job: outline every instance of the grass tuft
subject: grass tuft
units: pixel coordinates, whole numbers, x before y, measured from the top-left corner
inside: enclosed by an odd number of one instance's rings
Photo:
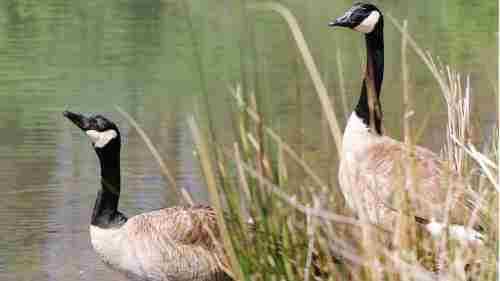
[[[445,236],[438,240],[433,239],[410,218],[413,211],[409,203],[412,196],[420,196],[410,189],[395,195],[395,207],[402,212],[393,229],[384,229],[355,216],[341,203],[342,199],[334,195],[338,187],[321,178],[313,163],[308,163],[267,124],[259,109],[261,105],[256,93],[243,93],[239,85],[229,90],[234,98],[233,124],[241,124],[233,131],[236,141],[229,146],[214,142],[216,157],[213,175],[221,176],[215,181],[226,183],[218,191],[224,194],[220,197],[226,213],[226,225],[237,262],[232,263],[241,273],[240,280],[459,280],[491,280],[496,277],[495,256],[497,232],[494,226],[497,218],[496,195],[498,189],[497,168],[493,153],[497,148],[479,152],[471,142],[474,130],[470,121],[471,91],[470,81],[451,68],[435,61],[429,52],[424,52],[407,31],[407,23],[401,24],[389,15],[390,20],[402,34],[402,84],[405,109],[403,119],[405,142],[410,153],[402,156],[400,174],[394,183],[402,185],[409,177],[417,184],[411,151],[424,128],[413,134],[411,118],[416,109],[412,103],[407,56],[409,47],[419,56],[437,82],[447,106],[448,120],[443,158],[465,180],[467,192],[473,195],[475,207],[469,221],[471,226],[478,217],[491,223],[485,230],[485,245],[477,248],[459,244]],[[312,81],[328,123],[329,130],[339,149],[341,136],[334,109],[298,24],[290,11],[278,3],[260,3],[249,5],[250,10],[275,11],[286,20]],[[299,189],[294,189],[296,178],[289,169],[296,165],[307,179],[300,179]],[[448,208],[456,190],[443,183],[449,194],[443,208]],[[342,70],[342,62],[338,61],[338,69]],[[341,106],[346,107],[345,99]]]
[[[497,195],[500,190],[498,175],[498,141],[494,136],[480,151],[471,140],[478,139],[470,119],[471,87],[469,78],[464,79],[458,72],[434,59],[430,53],[423,50],[407,31],[407,23],[401,24],[388,14],[391,23],[402,33],[402,85],[405,108],[403,119],[404,137],[408,152],[401,156],[400,172],[393,182],[402,187],[409,180],[418,185],[411,152],[423,131],[423,127],[415,134],[412,129],[412,112],[420,109],[413,107],[409,81],[408,48],[412,49],[427,67],[439,86],[447,107],[448,120],[445,143],[442,154],[444,163],[454,170],[465,183],[464,191],[471,196],[474,208],[469,218],[469,226],[479,219],[486,221],[484,246],[463,245],[452,240],[446,235],[439,239],[432,239],[412,218],[413,211],[409,203],[413,196],[420,196],[415,190],[397,189],[403,191],[394,195],[394,205],[400,214],[393,228],[387,229],[367,222],[363,217],[357,218],[344,204],[337,185],[321,178],[314,163],[309,163],[277,134],[262,115],[262,98],[238,85],[231,89],[235,109],[232,114],[234,142],[229,144],[219,143],[213,135],[215,125],[209,117],[208,133],[201,130],[195,121],[190,121],[197,152],[213,206],[217,211],[222,243],[230,261],[232,276],[238,280],[417,280],[496,280],[498,203]],[[340,151],[341,135],[334,108],[297,21],[290,11],[280,4],[270,2],[247,5],[253,11],[273,11],[283,17],[291,32],[311,79],[336,147]],[[449,195],[442,208],[449,210],[457,188],[449,184],[453,180],[445,177],[442,188],[446,188]],[[341,89],[342,105],[346,114],[345,90]],[[155,156],[155,148],[142,136]],[[342,75],[342,62],[338,61],[339,75]],[[294,174],[298,166],[300,178]],[[154,156],[161,166],[161,157]],[[205,105],[209,110],[208,98]]]

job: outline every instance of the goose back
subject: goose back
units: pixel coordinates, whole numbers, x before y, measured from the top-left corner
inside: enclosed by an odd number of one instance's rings
[[[138,215],[131,218],[121,227],[116,229],[100,229],[95,226],[91,226],[91,234],[92,244],[95,250],[108,265],[124,273],[132,280],[165,281],[191,281],[230,280],[226,274],[221,268],[225,261],[223,254],[219,255],[210,233],[217,238],[218,232],[214,210],[208,207],[198,206],[196,207],[172,207]]]
[[[344,143],[339,171],[339,181],[342,190],[350,207],[358,212],[364,214],[369,221],[385,226],[389,229],[393,227],[397,214],[394,202],[398,189],[404,188],[412,193],[410,197],[410,205],[415,215],[422,218],[433,218],[439,221],[443,221],[446,215],[449,215],[449,222],[453,224],[467,225],[475,201],[472,193],[467,191],[467,187],[454,170],[450,169],[435,153],[423,147],[416,146],[410,154],[406,145],[389,137],[376,135],[368,128],[356,125],[361,120],[351,120],[356,117],[351,117],[350,123],[347,127],[344,136]],[[447,214],[445,206],[449,190],[451,193],[449,207],[452,211]],[[413,162],[409,162],[410,155]]]

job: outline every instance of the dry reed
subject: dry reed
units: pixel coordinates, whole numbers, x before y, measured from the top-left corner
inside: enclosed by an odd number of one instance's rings
[[[224,247],[230,258],[233,276],[238,280],[461,280],[473,277],[478,280],[491,280],[496,277],[495,242],[499,231],[491,228],[486,229],[486,246],[478,255],[444,237],[437,242],[417,231],[409,209],[408,197],[417,195],[412,190],[398,194],[397,204],[402,213],[393,229],[383,229],[354,216],[348,209],[340,213],[332,212],[330,193],[335,186],[330,186],[319,176],[314,166],[304,160],[271,128],[265,123],[259,109],[261,101],[252,93],[242,93],[242,88],[237,86],[230,91],[235,98],[238,110],[234,114],[236,142],[228,148],[207,136],[214,132],[211,125],[209,134],[203,133],[192,119],[190,123],[203,173],[211,196],[211,202],[217,211]],[[405,142],[408,146],[410,161],[404,161],[402,178],[395,181],[402,184],[406,178],[414,179],[411,150],[419,134],[412,134],[411,117],[414,110],[411,97],[407,48],[411,47],[426,66],[438,84],[447,104],[448,122],[444,157],[467,181],[467,185],[481,203],[473,211],[484,216],[495,226],[497,206],[490,194],[500,191],[498,180],[499,160],[491,159],[491,155],[479,151],[470,141],[471,128],[470,115],[471,86],[468,77],[464,85],[460,75],[449,67],[435,62],[429,52],[424,52],[407,31],[407,23],[401,24],[388,14],[389,19],[402,34],[402,78],[405,112],[403,117]],[[260,3],[248,6],[253,10],[274,11],[284,18],[289,27],[312,81],[338,151],[341,145],[341,135],[334,109],[298,24],[290,11],[278,3]],[[291,162],[298,164],[312,184],[304,184],[300,193],[295,194],[288,187],[291,178],[287,167]],[[466,263],[485,257],[478,274],[472,276],[464,270]],[[472,187],[479,178],[484,184],[484,194]],[[448,208],[453,192],[451,188],[443,208]],[[440,267],[439,275],[435,273],[429,264]],[[342,71],[342,63],[338,61],[339,76]],[[493,151],[497,152],[499,143],[495,143]],[[342,105],[346,113],[346,103],[344,99]],[[154,146],[148,145],[154,156]],[[161,164],[161,157],[154,157]],[[436,253],[428,257],[428,251]],[[393,242],[390,248],[387,241]]]

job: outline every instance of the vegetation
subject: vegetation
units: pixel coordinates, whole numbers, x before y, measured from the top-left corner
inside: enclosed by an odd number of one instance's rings
[[[297,16],[318,70],[311,76],[298,46],[287,24],[273,12],[245,8],[246,0],[142,0],[87,1],[67,0],[8,0],[0,2],[0,47],[2,66],[0,94],[6,102],[0,104],[0,127],[6,132],[2,137],[4,195],[7,209],[1,233],[7,240],[1,241],[0,276],[9,279],[55,279],[46,273],[47,248],[58,226],[43,224],[62,204],[54,194],[53,178],[61,168],[59,156],[67,149],[53,144],[69,141],[58,132],[64,128],[59,112],[67,106],[79,106],[83,111],[110,112],[110,105],[119,104],[141,122],[159,148],[154,157],[162,163],[160,154],[174,159],[165,136],[175,134],[185,112],[192,112],[192,95],[202,91],[195,127],[198,137],[198,156],[212,167],[204,166],[206,177],[212,176],[219,192],[221,207],[227,214],[224,223],[227,232],[224,248],[231,250],[232,273],[242,279],[272,280],[355,279],[377,279],[376,272],[365,271],[363,266],[379,263],[388,278],[399,278],[398,273],[411,268],[409,278],[416,275],[426,280],[437,258],[425,256],[422,249],[432,242],[412,231],[414,224],[402,221],[398,231],[386,238],[378,230],[355,219],[345,208],[336,184],[337,159],[335,142],[352,100],[349,89],[359,89],[359,62],[345,59],[346,50],[361,53],[351,35],[336,35],[325,28],[325,21],[353,1],[310,1],[282,0]],[[408,114],[400,112],[399,99],[384,99],[383,103],[394,110],[385,116],[406,116],[408,143],[415,144],[429,137],[427,128],[435,125],[446,100],[451,129],[438,136],[439,142],[447,136],[443,157],[462,171],[462,175],[488,202],[483,206],[495,227],[497,207],[492,192],[496,187],[498,167],[493,161],[498,153],[495,115],[494,126],[478,126],[478,115],[473,109],[465,119],[461,114],[469,111],[455,106],[465,97],[474,97],[474,104],[482,106],[483,117],[492,111],[491,93],[497,93],[497,64],[490,59],[497,54],[496,35],[497,3],[455,0],[425,1],[381,1],[396,17],[408,19],[416,41],[461,71],[474,70],[470,80],[449,69],[419,50],[420,62],[409,51],[419,49],[408,39],[407,80],[399,76],[399,36],[388,36],[391,54],[398,58],[388,63],[396,70],[389,74],[384,93],[408,91]],[[497,231],[491,226],[487,231],[488,242],[481,254],[487,262],[481,269],[480,280],[493,279]],[[455,251],[447,257],[461,280],[460,247],[445,246]],[[35,227],[24,225],[20,235],[18,221],[31,214]],[[401,241],[401,249],[388,249],[383,239]],[[386,125],[389,129],[401,126],[399,118],[388,118]],[[165,175],[170,187],[176,187],[174,172]],[[67,264],[65,270],[78,275],[77,268]],[[396,26],[387,21],[386,27],[392,35]],[[429,88],[429,72],[438,83]],[[419,241],[416,248],[409,247],[405,241]],[[469,84],[475,86],[473,95],[466,94]],[[128,142],[127,151],[141,151]],[[231,122],[222,121],[232,109]],[[327,100],[321,87],[331,92]],[[228,96],[232,107],[224,108]],[[165,120],[174,125],[166,130]],[[179,191],[187,198],[186,192],[178,185]],[[312,84],[323,79],[326,85]],[[163,171],[172,166],[162,164]],[[155,150],[150,140],[147,147]]]
[[[471,222],[481,216],[487,223],[483,245],[465,245],[444,237],[438,240],[432,239],[410,216],[412,211],[408,203],[408,197],[417,195],[407,190],[395,195],[395,207],[403,212],[393,229],[387,229],[359,220],[345,207],[341,193],[335,181],[330,178],[326,181],[318,174],[314,165],[309,163],[289,145],[266,122],[263,97],[240,84],[230,87],[229,91],[233,99],[231,111],[234,142],[229,144],[218,140],[208,94],[200,47],[190,18],[191,38],[194,47],[193,54],[199,73],[201,83],[204,112],[198,119],[208,123],[190,121],[191,130],[195,140],[197,153],[210,194],[212,204],[219,212],[218,219],[222,235],[219,250],[225,251],[231,268],[226,270],[238,280],[434,280],[439,277],[448,280],[496,280],[497,240],[498,236],[496,225],[498,210],[496,192],[500,191],[497,175],[498,167],[493,159],[497,156],[497,128],[492,128],[483,139],[480,149],[470,141],[479,138],[471,120],[470,78],[461,75],[420,48],[406,30],[406,23],[402,25],[388,14],[389,20],[401,34],[402,86],[405,106],[403,115],[404,139],[409,149],[418,142],[430,120],[430,112],[420,127],[415,128],[413,97],[408,81],[411,68],[408,64],[407,49],[409,45],[433,76],[446,103],[448,121],[442,156],[449,167],[457,171],[480,202],[471,214]],[[283,6],[275,3],[248,5],[252,11],[275,11],[285,19],[320,102],[331,146],[340,147],[341,135],[334,107],[298,24],[291,12]],[[140,127],[129,115],[119,108],[120,112],[136,127],[155,157],[170,183],[189,204],[193,203],[189,195],[176,184],[159,154]],[[402,158],[402,177],[394,180],[396,184],[412,176],[411,153]],[[341,96],[344,114],[348,112],[345,96]],[[341,53],[337,52],[338,68],[342,70]],[[339,78],[343,86],[343,75],[340,71]],[[341,95],[345,95],[346,89],[340,88]]]
[[[413,49],[435,78],[446,101],[448,111],[447,139],[442,155],[450,167],[456,170],[479,199],[480,203],[474,210],[471,221],[482,215],[488,222],[483,246],[462,245],[445,237],[437,241],[431,238],[407,215],[401,215],[397,224],[390,230],[358,220],[344,207],[337,184],[326,182],[316,174],[315,169],[282,140],[274,130],[267,126],[262,110],[262,98],[255,93],[245,93],[239,84],[230,90],[234,100],[232,124],[236,140],[232,145],[216,142],[211,123],[203,134],[193,125],[193,133],[196,137],[197,149],[209,190],[214,193],[218,184],[223,206],[218,210],[228,214],[222,226],[227,236],[223,243],[232,263],[232,274],[239,280],[430,280],[440,277],[449,280],[496,280],[497,214],[496,193],[499,189],[496,163],[496,129],[489,132],[480,150],[470,142],[475,131],[470,120],[470,81],[422,50],[401,25],[389,15],[390,20],[402,35],[402,66],[405,101],[404,127],[405,142],[410,147],[416,143],[425,125],[413,131],[411,115],[414,110],[407,82],[409,67],[405,59],[407,44]],[[298,25],[290,11],[278,4],[263,4],[250,7],[278,12],[285,18],[316,89],[329,130],[338,149],[340,134],[335,112]],[[407,197],[418,196],[406,190],[397,196],[397,208],[405,214],[411,214]],[[403,183],[404,177],[411,177],[411,154],[409,160],[402,162],[402,171],[410,171],[394,181]],[[302,170],[299,174],[308,178],[296,189],[291,188],[297,168]],[[212,200],[219,200],[215,193]],[[449,188],[444,182],[442,188]],[[218,207],[220,202],[212,201]]]

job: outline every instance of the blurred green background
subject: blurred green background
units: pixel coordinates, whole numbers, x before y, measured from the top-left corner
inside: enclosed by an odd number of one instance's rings
[[[265,122],[283,135],[284,139],[333,181],[336,177],[328,166],[335,157],[333,146],[331,155],[317,155],[318,146],[331,145],[314,90],[286,25],[278,15],[268,12],[244,11],[244,1],[214,0],[197,1],[165,0],[111,0],[107,1],[47,0],[2,0],[0,4],[0,280],[122,280],[120,275],[105,268],[91,249],[87,230],[91,209],[99,185],[97,160],[86,138],[62,117],[61,110],[104,113],[119,124],[123,137],[123,195],[120,207],[129,215],[174,204],[177,200],[173,198],[154,160],[138,136],[113,108],[119,104],[140,123],[164,156],[180,184],[186,187],[199,202],[206,202],[206,194],[193,153],[191,138],[185,118],[202,109],[200,101],[208,99],[220,140],[230,143],[230,105],[233,101],[229,89],[239,83],[248,91],[255,91],[263,101]],[[420,45],[460,72],[471,77],[474,113],[473,120],[483,132],[477,134],[479,143],[496,120],[497,64],[497,3],[493,1],[437,0],[404,1],[376,1],[383,11],[401,20],[408,19],[409,30]],[[338,51],[342,58],[348,106],[352,107],[359,92],[365,53],[363,37],[355,32],[328,29],[327,23],[351,5],[351,1],[316,0],[311,1],[281,0],[296,15],[335,105],[342,128],[345,121],[340,99],[336,55]],[[430,115],[431,120],[420,143],[440,150],[447,111],[438,86],[425,66],[410,52],[410,91],[415,100],[416,124]],[[386,128],[390,135],[400,137],[402,103],[401,36],[387,19],[385,23],[386,69],[382,97]]]

